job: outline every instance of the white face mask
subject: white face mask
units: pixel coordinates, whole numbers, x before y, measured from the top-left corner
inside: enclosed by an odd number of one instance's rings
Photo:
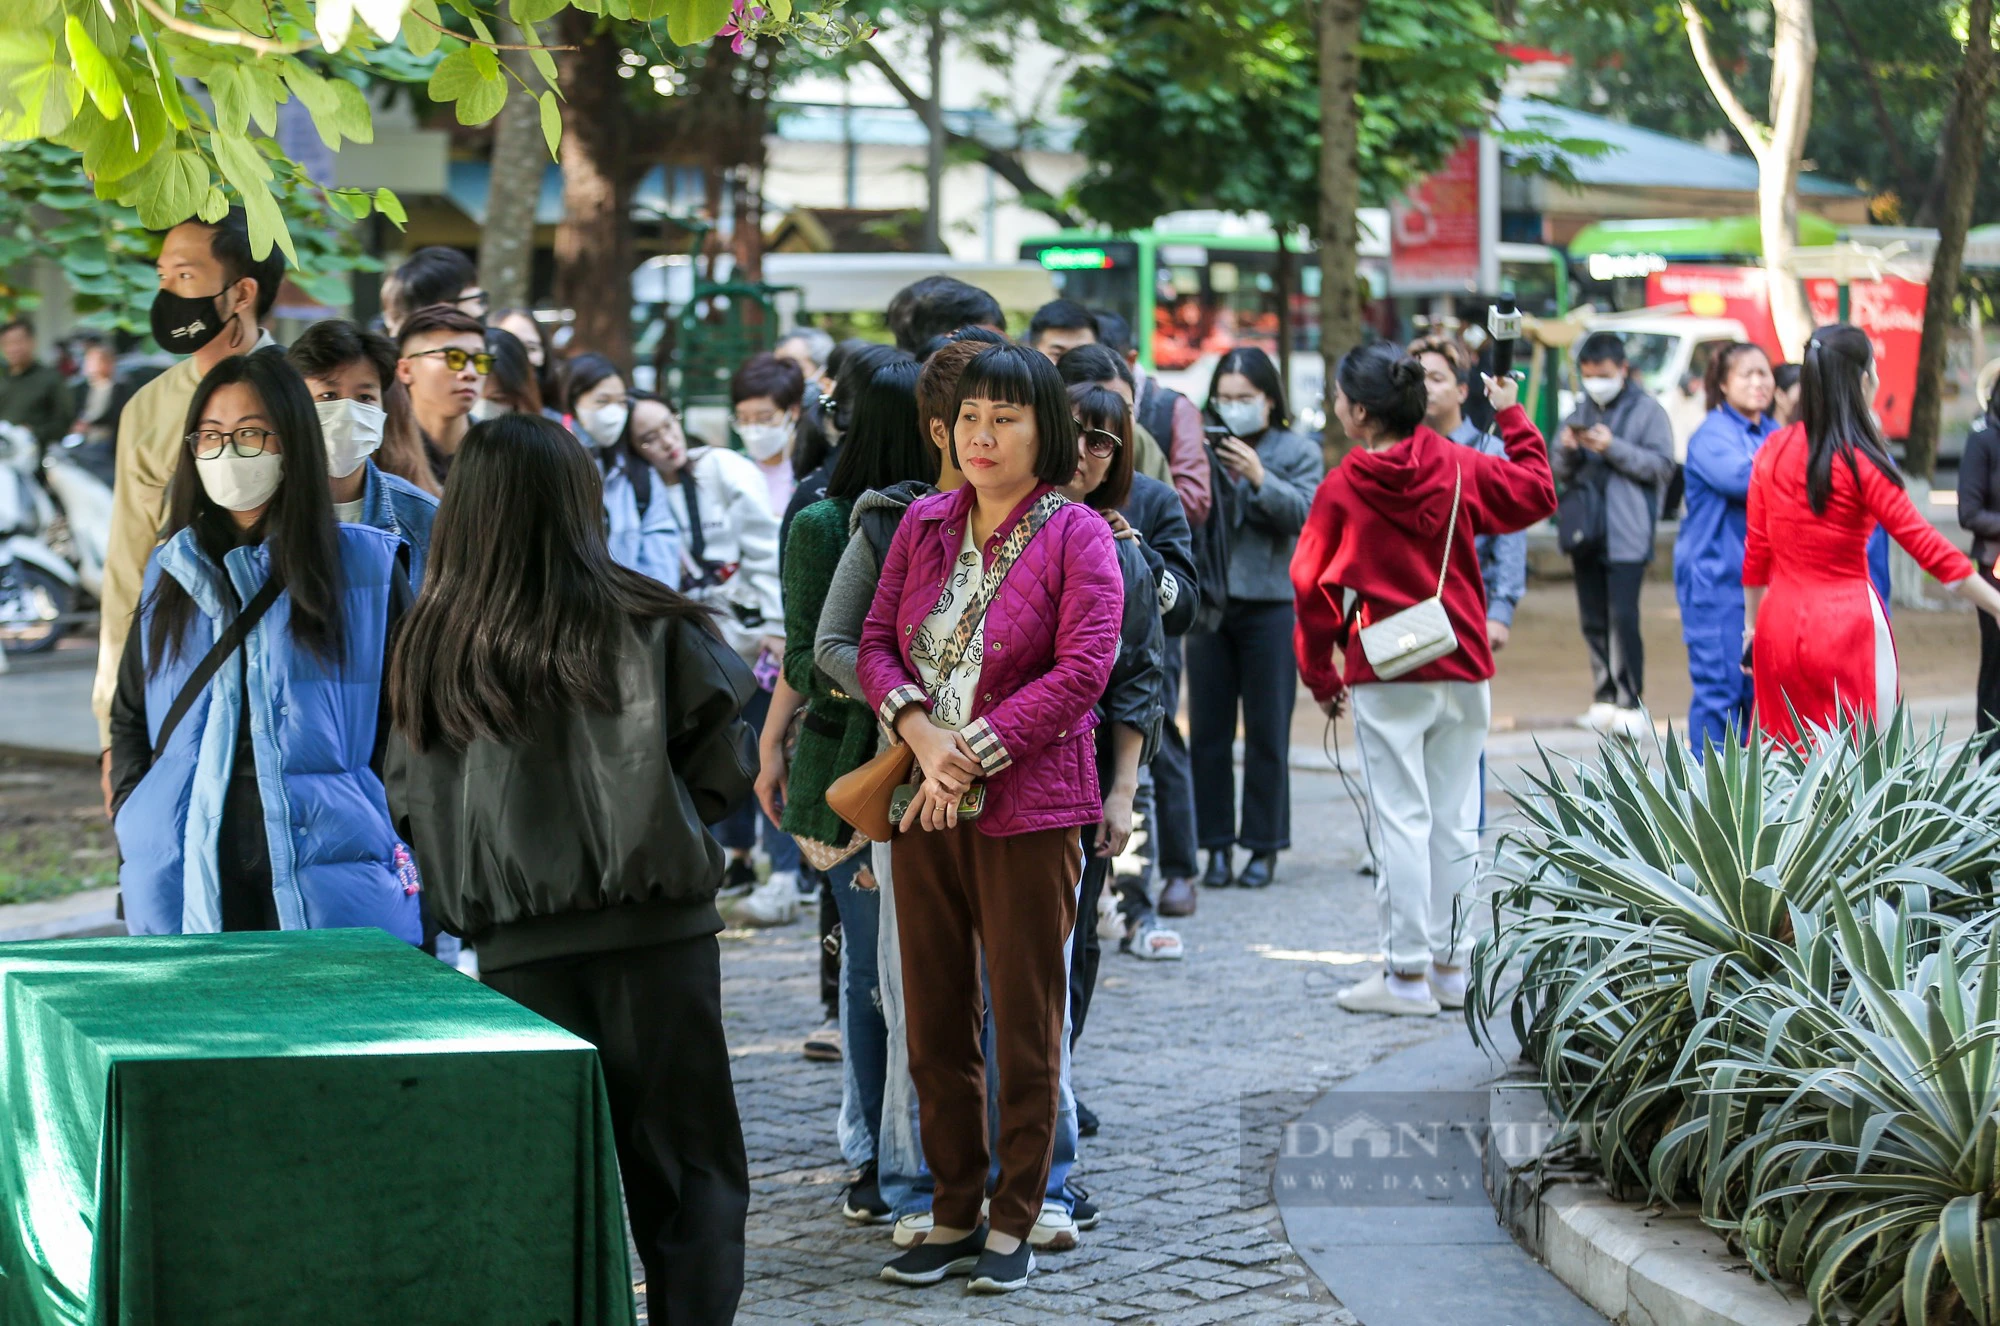
[[[508,407],[502,402],[486,397],[480,397],[472,406],[468,417],[475,423],[484,422],[501,416],[509,412]]]
[[[1582,386],[1587,395],[1599,406],[1607,405],[1621,393],[1627,383],[1623,375],[1614,377],[1582,377]]]
[[[736,430],[751,458],[760,462],[766,461],[781,453],[791,439],[792,429],[790,421],[763,425],[738,425]]]
[[[350,399],[316,401],[316,409],[321,425],[327,457],[329,475],[336,479],[349,477],[380,447],[387,413],[377,405]]]
[[[282,454],[268,451],[249,457],[240,457],[226,447],[220,455],[206,459],[196,458],[197,475],[206,493],[218,505],[233,512],[245,512],[261,507],[271,499],[282,477]]]
[[[607,448],[616,444],[624,429],[629,416],[629,405],[622,403],[600,407],[581,416],[580,420],[589,441],[599,448]]]
[[[1251,436],[1265,429],[1268,421],[1268,402],[1261,398],[1250,401],[1220,401],[1215,404],[1218,416],[1231,433],[1240,438]]]

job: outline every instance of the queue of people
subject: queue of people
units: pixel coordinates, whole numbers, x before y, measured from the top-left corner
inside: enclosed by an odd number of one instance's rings
[[[1140,370],[1121,319],[1057,300],[1013,343],[992,296],[944,276],[915,283],[888,306],[895,347],[797,333],[742,364],[730,383],[733,446],[695,443],[672,407],[590,352],[560,359],[531,315],[489,312],[464,256],[421,251],[390,280],[383,333],[333,320],[278,348],[263,326],[281,273],[235,213],[166,234],[154,335],[187,357],[123,402],[97,690],[128,926],[137,934],[374,925],[468,971],[600,1047],[634,1237],[663,1317],[726,1322],[742,1290],[748,1176],[720,1002],[720,898],[747,924],[784,924],[820,900],[828,1025],[803,1038],[807,1055],[842,1063],[842,1106],[830,1129],[851,1169],[840,1217],[887,1231],[883,1278],[1007,1293],[1104,1218],[1074,1177],[1099,1120],[1075,1095],[1073,1069],[1108,939],[1140,960],[1180,960],[1201,889],[1269,887],[1291,842],[1288,751],[1300,682],[1332,719],[1353,715],[1384,968],[1338,998],[1348,1013],[1422,1017],[1463,1006],[1494,670],[1525,588],[1525,529],[1556,515],[1572,562],[1597,690],[1591,725],[1630,736],[1644,700],[1637,603],[1672,462],[1671,436],[1613,336],[1583,346],[1585,400],[1550,447],[1519,407],[1512,378],[1479,378],[1466,347],[1444,336],[1353,350],[1335,373],[1335,417],[1355,447],[1333,471],[1292,423],[1277,366],[1250,347],[1220,360],[1201,408]],[[1795,422],[1773,419],[1782,378],[1755,347],[1730,347],[1709,368],[1710,415],[1690,447],[1676,577],[1705,745],[1886,710],[1896,693],[1893,642],[1866,548],[1876,525],[1996,620],[2000,593],[1915,513],[1868,410],[1873,374],[1865,335],[1836,326],[1816,333],[1799,373]],[[1961,519],[2000,541],[1977,484]],[[1466,418],[1474,390],[1494,408],[1491,433]]]

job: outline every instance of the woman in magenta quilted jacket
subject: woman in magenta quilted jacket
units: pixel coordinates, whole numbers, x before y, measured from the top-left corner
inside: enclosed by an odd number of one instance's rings
[[[916,755],[918,790],[892,847],[911,1067],[919,1101],[923,1151],[935,1179],[934,1226],[926,1240],[882,1269],[884,1279],[919,1286],[969,1272],[974,1290],[1002,1293],[1025,1284],[1034,1263],[1026,1239],[1041,1209],[1055,1131],[1067,985],[1065,967],[1081,870],[1080,829],[1103,818],[1092,729],[1117,651],[1124,586],[1111,531],[1102,517],[1056,491],[1076,469],[1077,440],[1066,389],[1047,358],[1018,346],[997,346],[975,357],[960,379],[952,449],[967,486],[912,504],[890,546],[860,643],[859,678],[886,731]],[[980,1026],[982,954],[990,986],[1000,1087],[999,1183],[991,1198],[990,1229],[979,1219],[989,1168]]]

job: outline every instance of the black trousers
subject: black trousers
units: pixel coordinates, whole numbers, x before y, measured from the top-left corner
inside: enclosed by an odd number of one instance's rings
[[[1257,854],[1290,849],[1289,740],[1299,681],[1292,640],[1294,614],[1291,602],[1230,602],[1218,632],[1186,637],[1193,793],[1200,847],[1212,851],[1239,845]],[[1233,746],[1240,708],[1245,745],[1241,832],[1237,827]]]
[[[1088,826],[1082,832],[1084,861],[1075,926],[1073,931],[1069,973],[1070,1021],[1070,1043],[1073,1048],[1082,1033],[1096,983],[1101,960],[1101,943],[1096,929],[1099,901],[1111,870],[1112,859],[1097,855],[1099,826]]]
[[[1595,554],[1577,554],[1572,556],[1581,629],[1589,650],[1596,702],[1613,704],[1621,708],[1638,708],[1644,698],[1644,654],[1639,603],[1647,568],[1645,563],[1610,562]]]
[[[1986,747],[1989,755],[2000,749],[2000,624],[1985,612],[1975,613],[1978,619],[1980,635],[1980,660],[1977,683],[1978,731],[1990,733]],[[1990,584],[2000,586],[1989,567],[1980,567],[1978,573]]]
[[[745,1230],[749,1192],[746,1153],[733,1089],[720,1005],[719,943],[714,936],[539,962],[485,974],[486,984],[599,1048],[630,1224],[647,1277],[649,1319],[660,1326],[727,1326],[734,1318],[744,1284]]]
[[[1161,880],[1194,878],[1199,872],[1194,794],[1189,751],[1178,720],[1183,664],[1182,637],[1168,637],[1162,667],[1164,714],[1161,739],[1150,767],[1153,784],[1153,815],[1148,829],[1158,874]]]

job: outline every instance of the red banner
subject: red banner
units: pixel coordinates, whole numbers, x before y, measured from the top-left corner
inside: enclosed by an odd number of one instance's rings
[[[1437,171],[1426,178],[1391,206],[1390,267],[1391,289],[1399,290],[1476,288],[1480,266],[1480,154],[1478,137],[1468,138]]]
[[[1891,277],[1883,280],[1850,282],[1850,321],[1868,333],[1874,350],[1879,386],[1874,406],[1887,436],[1899,438],[1908,434],[1926,289],[1923,285]],[[1763,268],[1689,265],[1672,265],[1648,277],[1647,305],[1683,304],[1690,315],[1734,319],[1743,325],[1751,341],[1766,349],[1776,363],[1783,358],[1769,307]],[[1817,279],[1804,282],[1815,325],[1838,321],[1838,284],[1831,280]]]

